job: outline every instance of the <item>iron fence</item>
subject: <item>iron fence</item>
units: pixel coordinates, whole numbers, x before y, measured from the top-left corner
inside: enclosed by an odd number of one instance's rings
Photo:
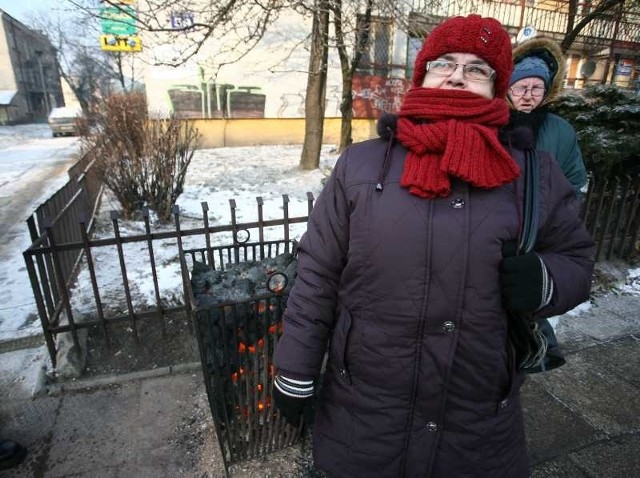
[[[58,316],[61,312],[61,307],[64,302],[64,297],[78,270],[82,252],[63,248],[56,249],[56,241],[65,243],[80,239],[90,234],[93,227],[93,219],[99,207],[102,194],[102,186],[94,166],[95,162],[91,154],[84,154],[81,159],[68,170],[70,180],[37,209],[26,221],[32,243],[28,250],[23,253],[36,303],[38,314],[44,327],[44,320]],[[55,347],[52,335],[45,333],[45,338],[50,354]],[[31,255],[31,251],[46,250],[52,253]],[[83,224],[80,228],[76,224]]]
[[[597,246],[596,261],[609,260],[613,258],[627,259],[638,254],[638,243],[640,239],[640,175],[631,176],[597,177],[590,176],[589,186],[582,211],[582,217]]]
[[[70,333],[75,349],[78,353],[82,350],[78,330],[98,327],[104,335],[105,341],[109,346],[109,323],[128,321],[136,344],[139,344],[138,324],[143,319],[159,320],[159,326],[164,328],[164,318],[174,313],[188,311],[191,305],[183,276],[183,303],[166,304],[160,291],[155,253],[158,242],[163,241],[163,247],[174,247],[180,255],[184,253],[183,238],[195,237],[202,241],[210,264],[214,262],[213,251],[222,259],[225,254],[232,260],[239,261],[248,254],[246,239],[253,233],[258,239],[263,254],[268,253],[265,232],[276,227],[283,228],[279,234],[286,241],[290,240],[292,225],[306,222],[309,216],[289,217],[289,195],[283,195],[282,218],[264,220],[263,198],[257,197],[258,221],[239,223],[237,219],[236,204],[234,199],[229,200],[231,224],[212,227],[209,222],[209,208],[206,202],[202,203],[202,227],[183,230],[178,206],[173,207],[174,221],[172,230],[152,232],[148,209],[143,210],[144,234],[121,235],[118,213],[111,212],[113,237],[91,240],[85,214],[77,214],[77,224],[71,225],[66,221],[64,230],[58,229],[55,221],[44,221],[42,233],[23,254],[49,354],[54,368],[57,360],[56,335],[63,333]],[[105,247],[116,248],[126,311],[118,313],[117,308],[107,307],[98,280],[101,264],[93,258],[98,250]],[[141,306],[132,299],[132,289],[124,247],[132,244],[138,244],[140,249],[145,249],[154,289],[155,303]],[[77,267],[83,257],[91,285],[93,314],[80,314],[73,309],[71,299]],[[215,237],[220,234],[231,235],[233,243],[213,250],[213,245],[220,241]],[[314,198],[312,193],[307,193],[308,212],[312,210]],[[75,266],[70,269],[71,257]]]
[[[188,312],[192,306],[187,289],[188,277],[183,276],[183,298],[168,304],[162,296],[159,285],[155,251],[161,241],[168,242],[162,247],[175,247],[180,255],[184,255],[183,238],[197,236],[204,246],[200,251],[192,250],[186,255],[201,254],[208,264],[216,261],[239,262],[244,257],[266,257],[269,253],[265,230],[275,227],[282,228],[277,239],[290,240],[290,228],[293,224],[306,222],[313,205],[313,195],[307,192],[308,212],[306,216],[290,217],[288,208],[289,198],[283,195],[283,215],[280,219],[264,220],[263,199],[257,198],[258,220],[253,222],[238,223],[235,200],[230,199],[231,224],[210,226],[207,202],[202,203],[202,227],[183,230],[178,209],[174,208],[173,230],[152,231],[148,211],[143,212],[144,234],[121,235],[118,214],[111,215],[113,236],[101,239],[91,239],[94,213],[99,204],[100,188],[91,174],[89,161],[82,167],[75,168],[80,173],[43,205],[27,221],[34,242],[23,254],[49,354],[55,368],[57,351],[56,335],[70,332],[74,346],[80,351],[78,331],[84,328],[98,327],[109,345],[109,323],[128,321],[136,343],[139,343],[138,324],[142,319],[156,319],[164,331],[164,318],[175,312]],[[628,259],[638,252],[640,229],[640,175],[631,177],[600,178],[592,176],[583,206],[582,216],[597,245],[597,260]],[[93,255],[103,247],[116,248],[125,305],[121,311],[106,304],[98,279],[98,264]],[[132,299],[131,284],[124,247],[131,244],[138,244],[148,258],[148,269],[151,273],[155,298],[152,304],[139,305]],[[92,293],[92,312],[79,318],[71,303],[72,291],[81,260],[85,262]],[[215,237],[221,233],[231,234],[232,242],[223,247],[213,248],[222,243]]]

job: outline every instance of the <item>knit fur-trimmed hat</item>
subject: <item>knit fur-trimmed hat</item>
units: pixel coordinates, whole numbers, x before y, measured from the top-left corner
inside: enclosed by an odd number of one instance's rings
[[[510,85],[524,78],[537,77],[543,80],[546,88],[549,88],[549,84],[551,79],[551,72],[548,64],[541,58],[533,56],[529,56],[524,58],[515,65],[510,81]]]
[[[487,62],[496,71],[495,86],[495,98],[502,98],[506,97],[513,66],[511,40],[509,34],[503,27],[500,22],[492,18],[487,18],[473,14],[466,17],[459,16],[447,20],[440,24],[427,36],[423,46],[419,52],[416,59],[413,77],[413,86],[421,86],[426,73],[426,65],[428,61],[434,60],[447,53],[469,53],[477,55]]]

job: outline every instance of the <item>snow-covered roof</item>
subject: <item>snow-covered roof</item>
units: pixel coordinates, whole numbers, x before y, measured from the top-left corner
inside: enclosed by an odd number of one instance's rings
[[[0,106],[9,106],[11,103],[17,92],[16,90],[0,90]]]

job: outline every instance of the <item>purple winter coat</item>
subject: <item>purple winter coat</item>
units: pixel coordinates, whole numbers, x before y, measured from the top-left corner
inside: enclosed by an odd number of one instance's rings
[[[399,185],[407,151],[401,144],[393,144],[385,167],[386,140],[376,139],[350,146],[342,155],[315,206],[298,250],[298,277],[288,300],[283,333],[274,357],[279,373],[294,379],[318,379],[330,337],[329,355],[315,418],[313,448],[315,465],[332,477],[492,477],[518,478],[528,475],[523,419],[518,393],[524,377],[516,372],[507,341],[507,317],[501,303],[498,271],[503,242],[517,239],[520,220],[522,179],[493,190],[481,190],[454,179],[450,197],[430,201],[413,195]],[[565,312],[588,298],[593,262],[594,244],[578,216],[578,206],[572,187],[550,156],[541,155],[541,215],[536,250],[546,265],[555,285],[552,301],[535,315],[544,318]],[[522,151],[512,150],[515,160],[522,166]],[[382,180],[382,191],[375,187]]]

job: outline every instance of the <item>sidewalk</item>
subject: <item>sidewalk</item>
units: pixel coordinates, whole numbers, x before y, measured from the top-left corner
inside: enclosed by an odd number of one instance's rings
[[[15,439],[29,448],[27,460],[17,469],[0,472],[0,477],[223,477],[224,473],[199,364],[195,363],[137,373],[63,383],[60,390],[52,390],[38,398],[32,398],[33,389],[38,387],[38,372],[47,355],[43,347],[0,353],[0,425],[3,437]],[[607,295],[596,298],[592,308],[578,316],[564,315],[558,327],[558,337],[568,356],[568,364],[553,372],[530,376],[522,392],[533,477],[640,477],[640,306],[640,295]],[[296,449],[235,468],[233,477],[300,476],[295,467]]]

